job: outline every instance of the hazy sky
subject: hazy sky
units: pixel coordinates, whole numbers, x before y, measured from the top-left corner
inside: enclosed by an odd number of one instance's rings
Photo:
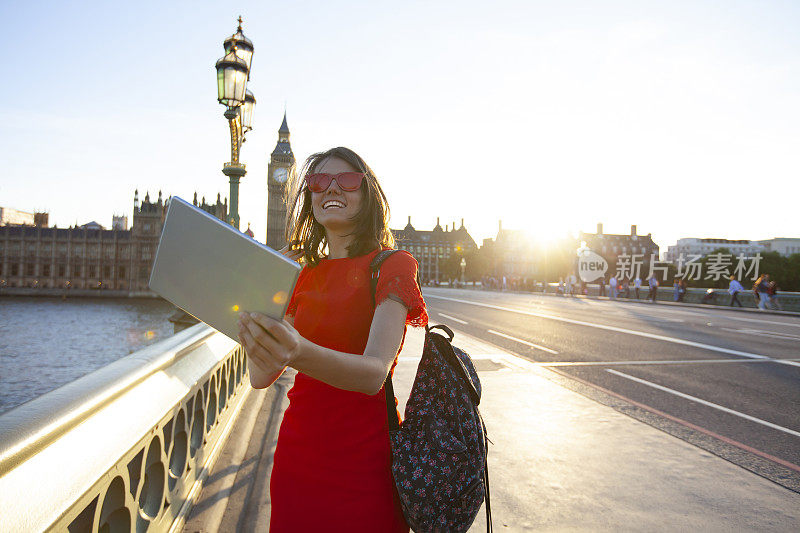
[[[393,228],[403,228],[409,215],[417,229],[432,229],[438,215],[443,226],[463,218],[475,241],[495,236],[499,218],[507,228],[525,229],[541,239],[594,228],[601,221],[607,233],[627,233],[633,223],[664,249],[681,237],[763,238],[800,236],[800,98],[800,2],[644,2],[503,2],[372,2],[1,2],[0,43],[5,51],[0,96],[0,207],[50,211],[50,223],[61,227],[96,220],[109,228],[112,214],[132,214],[133,189],[183,197],[228,195],[227,179],[219,170],[230,157],[228,128],[217,100],[214,65],[240,14],[255,49],[250,86],[257,99],[254,126],[241,152],[248,171],[240,187],[242,230],[249,221],[259,240],[265,240],[267,166],[286,104],[296,158],[337,145],[352,147],[375,169],[390,201]]]

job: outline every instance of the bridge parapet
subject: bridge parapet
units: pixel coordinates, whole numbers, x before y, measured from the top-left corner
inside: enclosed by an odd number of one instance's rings
[[[244,350],[231,339],[200,323],[5,413],[0,419],[0,531],[164,531],[181,526],[250,388]]]

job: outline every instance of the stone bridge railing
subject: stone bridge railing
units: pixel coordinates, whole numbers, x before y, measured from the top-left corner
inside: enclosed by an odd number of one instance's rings
[[[18,407],[0,416],[0,531],[20,532],[51,530],[75,532],[130,532],[178,530],[182,525],[250,389],[245,353],[238,344],[202,323],[123,358],[107,366]]]

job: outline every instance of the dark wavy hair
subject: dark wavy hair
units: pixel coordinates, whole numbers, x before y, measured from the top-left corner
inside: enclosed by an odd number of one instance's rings
[[[300,249],[307,264],[312,267],[317,265],[322,258],[328,245],[324,227],[314,217],[312,207],[311,192],[305,185],[305,175],[314,172],[323,161],[329,158],[336,158],[344,161],[365,174],[365,178],[361,184],[362,200],[359,212],[354,217],[355,225],[353,242],[347,247],[348,257],[354,257],[363,255],[379,247],[394,248],[394,238],[388,226],[390,212],[386,197],[373,171],[357,153],[345,147],[336,147],[323,152],[316,153],[308,157],[299,173],[292,176],[291,184],[287,189],[287,208],[286,239],[291,245],[291,249]]]

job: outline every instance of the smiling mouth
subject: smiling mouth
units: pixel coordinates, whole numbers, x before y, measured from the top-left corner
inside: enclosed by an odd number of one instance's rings
[[[344,208],[345,206],[342,202],[335,200],[330,200],[323,203],[322,206],[323,210],[331,208],[332,209],[337,209]]]

